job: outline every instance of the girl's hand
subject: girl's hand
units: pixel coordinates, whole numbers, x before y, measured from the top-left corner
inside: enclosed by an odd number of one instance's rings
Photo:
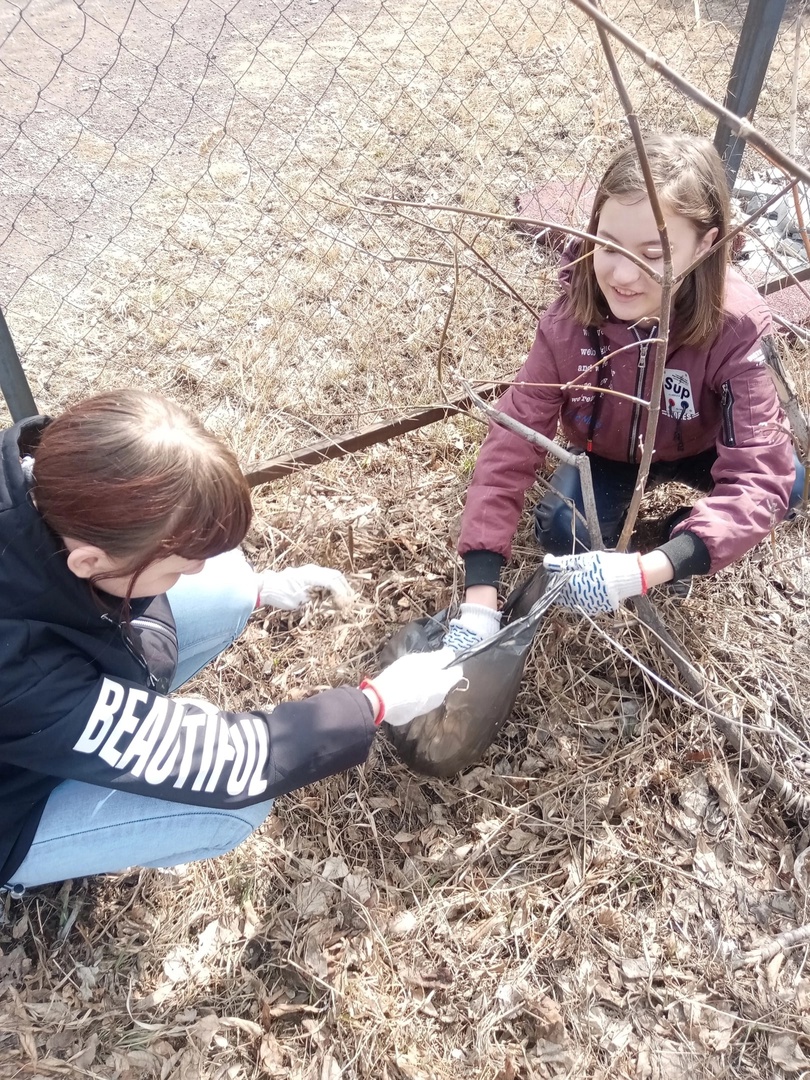
[[[452,649],[456,654],[494,636],[500,630],[500,614],[484,604],[463,603],[460,608],[458,617],[450,622],[449,627],[444,639],[443,646]]]
[[[546,555],[543,560],[545,568],[552,572],[572,572],[571,576],[557,601],[558,605],[591,614],[615,612],[626,598],[645,594],[647,587],[641,556],[635,553],[626,553],[598,551],[559,557]]]
[[[394,726],[404,725],[439,706],[453,687],[463,680],[463,670],[461,665],[447,669],[446,665],[453,662],[454,654],[448,649],[444,648],[433,652],[409,654],[400,658],[386,668],[373,680],[364,680],[360,687],[375,708],[375,723],[380,724],[384,720]]]
[[[343,574],[338,570],[313,564],[307,564],[300,567],[289,568],[281,571],[266,570],[259,574],[258,606],[267,606],[285,610],[296,610],[305,604],[311,597],[311,590],[322,589],[331,591],[337,601],[346,603],[352,599],[354,595],[352,588]]]

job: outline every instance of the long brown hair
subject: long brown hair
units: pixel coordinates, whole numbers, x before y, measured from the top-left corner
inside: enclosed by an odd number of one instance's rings
[[[249,487],[231,450],[207,429],[193,413],[158,395],[133,388],[103,393],[78,403],[46,425],[35,452],[33,498],[45,522],[60,536],[96,546],[112,558],[123,561],[133,581],[150,563],[170,555],[201,560],[234,548],[244,539],[252,517]]]
[[[657,191],[665,212],[681,215],[691,222],[700,239],[713,228],[718,228],[718,240],[702,263],[682,283],[675,294],[672,339],[678,345],[701,345],[715,336],[721,324],[728,254],[724,238],[729,229],[730,203],[727,180],[721,159],[710,140],[684,135],[650,134],[643,139]],[[592,256],[595,242],[587,240],[580,252],[584,257],[571,268],[567,307],[570,316],[584,326],[599,326],[609,316],[609,307],[595,279]],[[608,198],[646,197],[646,188],[635,146],[631,144],[617,153],[609,164],[596,192],[587,232],[597,234],[601,210]]]

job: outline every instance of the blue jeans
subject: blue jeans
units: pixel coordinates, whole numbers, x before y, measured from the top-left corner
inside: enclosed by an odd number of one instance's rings
[[[572,503],[584,518],[584,506],[578,470],[574,465],[563,464],[558,467],[551,480],[551,488],[535,507],[535,537],[545,551],[558,556],[599,548],[615,548],[634,491],[638,470],[638,465],[613,461],[590,454],[590,460],[596,506],[602,533],[600,542],[592,545],[585,522],[574,516]],[[712,490],[711,468],[717,457],[715,449],[698,455],[671,462],[658,462],[651,466],[647,491],[667,482],[677,482],[706,493]],[[789,512],[801,503],[805,473],[804,466],[794,452],[795,477],[789,501]],[[668,525],[672,528],[688,513],[689,508],[682,508],[672,515]]]
[[[51,792],[31,848],[8,886],[13,892],[50,882],[120,870],[129,866],[164,867],[223,854],[239,844],[264,821],[272,808],[272,800],[237,809],[220,809],[181,804],[70,780],[62,783]],[[208,560],[201,574],[182,577],[168,594],[177,627],[180,659],[172,691],[183,684],[240,636],[257,601],[257,577],[238,550]]]

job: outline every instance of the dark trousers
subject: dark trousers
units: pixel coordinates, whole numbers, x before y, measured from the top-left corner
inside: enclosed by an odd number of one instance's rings
[[[572,502],[584,517],[584,507],[578,469],[574,465],[563,464],[558,467],[551,480],[551,488],[535,507],[535,537],[544,550],[554,555],[564,555],[598,546],[605,548],[615,547],[633,494],[638,473],[638,465],[612,461],[589,453],[596,506],[602,531],[601,544],[592,546],[585,523],[574,516]],[[664,483],[677,482],[707,494],[713,488],[711,469],[718,455],[713,449],[699,455],[670,462],[652,463],[646,490],[650,490]],[[790,510],[799,504],[803,493],[805,469],[794,453],[796,474],[789,505]],[[692,508],[684,507],[672,514],[668,524],[671,530]]]

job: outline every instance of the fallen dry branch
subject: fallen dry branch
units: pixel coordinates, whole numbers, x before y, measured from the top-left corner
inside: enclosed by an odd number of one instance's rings
[[[810,942],[810,923],[791,930],[785,931],[762,943],[756,948],[739,954],[732,962],[732,966],[736,968],[750,966],[769,961],[779,953]]]
[[[664,650],[673,662],[694,698],[706,709],[715,728],[733,748],[742,764],[776,796],[784,812],[803,821],[810,821],[810,796],[800,791],[755,749],[743,733],[741,725],[733,718],[725,716],[720,709],[706,680],[682,643],[676,640],[666,626],[648,597],[637,597],[630,602],[641,623],[655,635]]]

